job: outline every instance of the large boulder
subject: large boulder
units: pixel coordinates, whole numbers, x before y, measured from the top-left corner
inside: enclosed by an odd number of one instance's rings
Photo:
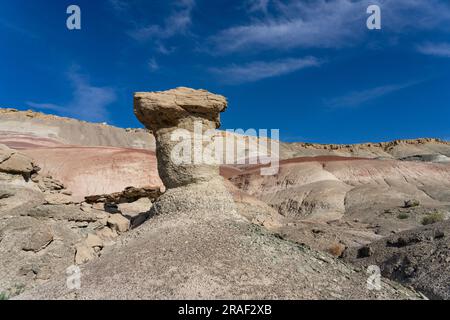
[[[122,192],[110,193],[112,194],[94,195],[86,196],[85,201],[90,204],[97,203],[112,203],[117,204],[128,203],[132,203],[142,198],[147,198],[153,200],[159,197],[161,193],[161,188],[158,186],[149,186],[141,188],[129,187],[125,188]]]
[[[34,172],[40,171],[38,167],[34,165],[32,159],[25,155],[9,148],[3,145],[0,145],[0,172],[4,173],[11,174],[23,175],[28,177]]]

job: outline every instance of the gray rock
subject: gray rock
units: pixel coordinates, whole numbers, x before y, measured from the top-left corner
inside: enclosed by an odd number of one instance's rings
[[[130,228],[130,220],[129,220],[120,214],[111,214],[107,221],[108,226],[112,229],[120,233],[128,231]]]
[[[53,241],[53,235],[51,231],[47,228],[44,228],[39,230],[35,230],[25,242],[22,247],[22,250],[27,251],[32,251],[36,253],[43,249],[47,246],[49,245],[49,243]]]
[[[449,286],[450,280],[450,249],[449,240],[446,234],[450,229],[450,221],[444,221],[410,230],[404,231],[398,234],[390,236],[374,242],[362,248],[353,248],[346,251],[344,255],[345,260],[361,267],[367,267],[371,265],[377,265],[381,268],[382,275],[404,284],[412,286],[417,290],[424,293],[428,298],[437,299],[450,299],[450,290]],[[373,254],[367,255],[359,255],[363,248],[370,248]]]

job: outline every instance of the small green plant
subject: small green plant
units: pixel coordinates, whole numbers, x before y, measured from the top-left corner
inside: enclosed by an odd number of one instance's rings
[[[25,285],[23,284],[15,284],[15,285],[5,291],[0,292],[0,300],[7,300],[20,294],[25,290]]]
[[[429,214],[422,219],[422,223],[423,225],[427,225],[442,221],[444,220],[444,214],[440,212],[437,212]]]
[[[410,218],[408,217],[410,216],[406,213],[402,212],[403,213],[399,213],[397,216],[397,218],[402,220]]]

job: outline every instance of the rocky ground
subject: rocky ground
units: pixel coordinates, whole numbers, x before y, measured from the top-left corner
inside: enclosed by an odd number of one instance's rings
[[[392,282],[383,279],[382,291],[370,291],[366,289],[366,272],[358,271],[326,254],[281,239],[268,232],[263,228],[246,221],[235,212],[228,210],[201,210],[186,212],[182,210],[168,211],[151,219],[139,228],[125,235],[114,249],[82,268],[82,290],[72,291],[66,288],[64,274],[22,295],[21,299],[39,298],[90,299],[207,299],[215,298],[244,299],[395,299],[410,299],[421,298],[416,293]],[[198,186],[205,192],[210,186]],[[210,203],[211,208],[215,208],[215,203]]]
[[[260,176],[257,166],[243,168],[238,172],[229,173],[228,177],[234,185],[245,193],[266,203],[278,212],[277,223],[272,225],[272,232],[278,233],[281,237],[339,257],[345,256],[347,261],[366,268],[371,265],[380,266],[384,276],[413,287],[425,293],[431,298],[448,299],[450,292],[447,263],[449,256],[448,220],[450,216],[450,166],[446,163],[434,163],[421,161],[377,160],[319,157],[292,159],[282,162],[279,174],[275,176]],[[361,248],[370,247],[375,253],[364,259],[351,258]],[[412,238],[408,245],[395,246],[388,243],[403,237]],[[410,271],[410,275],[405,275],[404,268]],[[433,233],[439,234],[439,239],[433,237]]]
[[[21,153],[0,144],[0,291],[4,297],[11,297],[49,280],[56,274],[65,272],[67,267],[85,263],[103,254],[105,248],[114,244],[119,235],[140,224],[147,218],[152,199],[158,194],[157,187],[127,189],[123,193],[113,194],[111,198],[103,196],[92,197],[87,201],[76,202],[64,184],[41,172],[32,159]]]
[[[280,144],[281,169],[276,176],[260,176],[258,165],[229,165],[221,167],[221,173],[227,180],[214,188],[229,194],[226,201],[207,202],[200,210],[198,194],[209,194],[212,187],[198,186],[198,191],[182,193],[183,202],[178,202],[173,190],[161,197],[157,190],[165,191],[156,166],[155,139],[150,131],[115,128],[104,124],[93,124],[31,112],[0,109],[0,179],[0,295],[12,297],[20,293],[22,298],[313,298],[339,299],[350,298],[392,298],[405,299],[422,297],[408,288],[413,287],[430,298],[449,298],[448,275],[449,244],[447,219],[450,211],[450,144],[434,139],[424,139],[355,145]],[[384,275],[382,291],[371,291],[366,288],[366,267],[372,264],[379,265]],[[65,284],[66,268],[72,265],[82,266],[83,291],[69,291]],[[359,255],[361,248],[370,254],[366,257]],[[218,203],[228,203],[226,207],[214,207]]]
[[[358,266],[366,267],[370,265],[375,265],[380,266],[383,275],[396,281],[410,285],[424,293],[427,297],[435,299],[450,299],[450,259],[449,255],[450,249],[450,221],[446,221],[435,223],[418,228],[401,232],[368,244],[359,248],[352,248],[344,253],[344,260]]]

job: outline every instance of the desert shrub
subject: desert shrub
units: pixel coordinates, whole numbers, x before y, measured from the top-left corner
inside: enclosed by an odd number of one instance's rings
[[[404,201],[404,208],[409,208],[416,207],[420,205],[420,202],[419,201],[415,199],[410,199],[412,200],[408,200]]]
[[[336,257],[341,257],[346,248],[346,246],[340,243],[336,243],[329,247],[327,251],[331,254]]]
[[[5,291],[0,292],[0,300],[9,300],[9,299],[18,295],[24,292],[25,288],[25,285],[21,284],[15,284],[15,285],[11,287]]]
[[[444,214],[440,212],[437,212],[429,214],[422,219],[422,223],[423,225],[427,225],[442,221],[444,220]]]
[[[402,220],[404,219],[408,219],[409,217],[409,215],[408,214],[403,212],[404,213],[399,213],[397,216],[397,218]]]

